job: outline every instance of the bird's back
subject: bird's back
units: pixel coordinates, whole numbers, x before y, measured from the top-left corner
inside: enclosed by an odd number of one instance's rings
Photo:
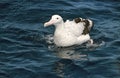
[[[76,23],[74,22],[76,21],[71,21],[67,20],[65,23],[65,27],[68,31],[69,32],[74,35],[80,37],[78,36],[82,35],[84,28],[84,26],[82,22]]]

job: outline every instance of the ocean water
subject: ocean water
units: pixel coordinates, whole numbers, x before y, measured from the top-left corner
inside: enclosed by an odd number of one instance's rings
[[[0,78],[120,78],[120,0],[0,0]],[[50,43],[49,39],[52,37],[50,37],[54,32],[54,28],[53,26],[46,28],[43,27],[44,22],[48,21],[53,14],[58,14],[62,16],[64,20],[69,19],[73,19],[77,17],[88,18],[94,21],[94,26],[90,34],[92,38],[94,41],[95,45],[91,47],[83,46],[85,45],[78,46],[74,46],[66,48],[56,48],[53,43]]]

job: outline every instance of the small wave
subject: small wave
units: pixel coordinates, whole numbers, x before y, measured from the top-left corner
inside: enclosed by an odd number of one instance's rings
[[[48,35],[47,35],[44,37],[47,43],[50,44],[54,44],[54,40],[53,42],[54,39],[52,34]]]
[[[120,40],[114,40],[111,44],[111,46],[120,46]]]
[[[9,78],[9,76],[6,72],[2,71],[0,71],[0,78]]]
[[[105,45],[105,42],[103,41],[100,43],[95,43],[91,44],[87,43],[86,46],[86,48],[94,48],[99,47]]]

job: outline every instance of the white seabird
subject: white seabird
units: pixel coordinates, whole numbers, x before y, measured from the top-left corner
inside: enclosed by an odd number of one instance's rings
[[[50,20],[49,22],[44,23],[44,27],[49,27],[47,26],[54,25],[55,27],[54,38],[54,42],[57,46],[61,47],[65,47],[75,45],[80,45],[90,40],[91,42],[92,43],[93,43],[92,39],[90,37],[89,33],[93,25],[93,22],[91,20],[87,19],[78,18],[71,20],[73,21],[68,20],[65,22],[64,22],[62,17],[59,15],[53,15]]]

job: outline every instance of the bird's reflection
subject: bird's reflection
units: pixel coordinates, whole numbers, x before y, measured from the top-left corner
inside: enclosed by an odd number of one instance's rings
[[[57,48],[55,52],[56,55],[61,58],[75,60],[87,60],[87,54],[82,54],[82,52],[78,51],[76,51],[74,47],[69,47],[67,48]]]
[[[76,66],[78,65],[74,64],[74,61],[84,61],[82,60],[87,61],[88,60],[87,55],[88,54],[81,51],[86,49],[81,48],[81,50],[79,46],[77,49],[75,45],[75,47],[73,46],[64,48],[60,48],[53,46],[49,46],[49,49],[52,50],[53,53],[59,58],[60,58],[60,60],[56,62],[55,63],[53,69],[56,74],[61,77],[64,78],[67,76],[70,76],[67,78],[71,77],[70,78],[74,77],[75,78],[80,78],[75,75],[87,76],[85,74],[88,72],[81,67],[82,66]],[[86,78],[85,76],[84,78]]]
[[[67,47],[63,48],[59,48],[53,45],[49,45],[51,46],[48,46],[49,50],[50,50],[59,58],[68,59],[81,61],[79,60],[87,60],[88,58],[87,59],[87,54],[79,50],[79,49],[83,49],[78,47],[76,49],[76,46]],[[84,48],[83,50],[85,50]]]
[[[87,55],[89,51],[94,50],[94,48],[98,47],[100,45],[98,44],[99,45],[95,44],[91,45],[87,44],[86,46],[86,44],[81,46],[74,46],[61,48],[60,46],[58,49],[58,47],[54,45],[53,40],[53,36],[52,38],[50,34],[46,39],[47,39],[47,43],[49,44],[48,47],[49,50],[55,54],[55,56],[56,56],[61,59],[57,61],[54,63],[54,65],[53,69],[55,73],[59,76],[63,78],[88,78],[89,74],[84,68],[79,65],[77,65],[73,62],[76,61],[89,61],[88,56],[89,55]]]
[[[86,70],[82,67],[75,64],[74,64],[73,60],[67,59],[60,59],[59,61],[55,62],[53,70],[56,74],[62,78],[78,78],[82,77],[83,78],[87,78],[89,75],[88,71]]]

